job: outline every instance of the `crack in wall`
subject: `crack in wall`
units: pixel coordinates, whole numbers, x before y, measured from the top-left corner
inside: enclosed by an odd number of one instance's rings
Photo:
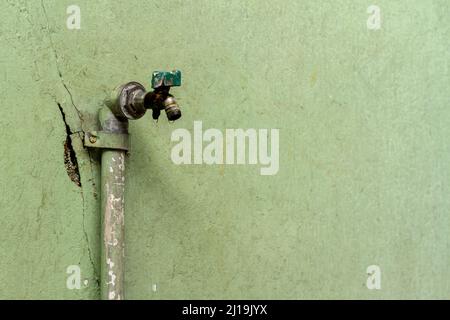
[[[96,285],[96,289],[99,294],[100,286],[100,280],[99,271],[94,261],[88,234],[86,228],[86,203],[81,180],[80,170],[76,153],[72,144],[72,135],[78,133],[82,142],[84,138],[84,131],[82,130],[83,116],[79,108],[76,106],[73,95],[64,78],[59,64],[60,58],[54,44],[50,29],[49,19],[47,13],[43,0],[41,0],[40,4],[42,8],[46,23],[45,30],[47,34],[55,61],[55,65],[59,80],[62,86],[68,95],[72,106],[74,109],[80,121],[80,130],[73,132],[66,120],[66,115],[62,106],[56,99],[53,95],[53,97],[60,111],[65,126],[66,134],[66,139],[64,145],[64,162],[68,176],[80,189],[80,193],[82,201],[82,231],[86,243],[88,256],[92,269],[93,275]],[[96,185],[95,182],[94,169],[92,163],[93,159],[90,151],[86,147],[85,149],[88,155],[91,172],[91,180],[94,198],[97,199]]]
[[[66,83],[62,74],[62,72],[59,65],[59,56],[53,42],[53,39],[50,32],[50,26],[48,17],[46,9],[43,0],[41,0],[41,4],[46,22],[46,29],[50,43],[50,46],[52,50],[55,60],[56,71],[57,71],[60,80],[62,85],[67,93],[68,93],[71,103],[77,114],[81,122],[83,118],[82,114],[75,104],[74,101],[73,96]]]
[[[91,179],[90,179],[93,190],[93,195],[96,200],[98,199],[98,195],[96,189],[96,185],[95,181],[94,170],[92,162],[93,162],[93,157],[89,148],[85,148],[86,152],[87,151],[89,159],[89,164],[91,172]]]
[[[65,126],[66,133],[66,137],[64,145],[64,163],[67,173],[69,177],[77,186],[81,188],[82,186],[81,182],[81,178],[79,170],[77,157],[74,149],[72,144],[72,140],[71,136],[73,133],[68,124],[66,118],[64,111],[60,103],[57,103],[59,109]]]
[[[84,135],[83,131],[77,132],[72,132],[72,131],[66,120],[66,116],[62,107],[60,103],[57,102],[57,105],[60,111],[63,121],[65,125],[66,135],[66,139],[64,145],[64,162],[68,176],[80,189],[80,193],[82,201],[82,228],[84,239],[85,239],[88,253],[88,257],[94,274],[94,278],[97,286],[98,291],[100,287],[100,280],[98,272],[96,267],[94,261],[88,234],[86,230],[86,204],[82,186],[81,181],[81,177],[79,169],[78,162],[75,150],[72,144],[72,135],[76,133]],[[91,163],[91,156],[88,150],[89,160]],[[96,197],[96,193],[94,188],[94,197]],[[92,179],[92,183],[95,188],[95,184]],[[94,179],[93,172],[91,178]],[[92,163],[91,166],[91,172],[92,170]]]
[[[82,226],[83,232],[87,247],[89,261],[90,261],[92,269],[94,274],[94,278],[97,286],[97,290],[101,289],[100,288],[100,278],[94,263],[93,257],[92,253],[88,234],[86,230],[85,221],[86,212],[85,211],[85,200],[82,188],[81,190],[82,206],[83,206],[82,215]]]
[[[45,29],[50,43],[50,47],[53,53],[55,61],[55,65],[58,76],[61,83],[64,89],[67,93],[69,97],[71,105],[75,110],[81,123],[80,125],[81,131],[79,132],[83,132],[83,136],[82,139],[84,139],[84,133],[82,126],[83,120],[83,115],[79,108],[76,106],[73,95],[71,91],[66,83],[61,70],[59,63],[60,58],[57,51],[52,38],[50,30],[50,25],[48,16],[46,8],[44,4],[43,0],[41,0],[40,3],[45,19],[46,23]],[[93,189],[93,195],[96,200],[98,198],[96,190],[95,178],[93,173],[92,160],[92,155],[88,148],[86,150],[88,153],[91,171],[91,181]],[[57,102],[55,97],[53,96],[54,99],[62,111],[61,105]]]

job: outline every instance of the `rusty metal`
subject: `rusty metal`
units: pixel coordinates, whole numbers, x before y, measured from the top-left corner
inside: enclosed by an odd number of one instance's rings
[[[110,97],[106,100],[106,104],[117,118],[133,120],[141,118],[145,113],[147,109],[152,109],[152,118],[156,120],[160,117],[161,109],[165,111],[169,121],[175,121],[181,117],[181,110],[175,98],[169,92],[171,87],[181,85],[181,72],[177,70],[170,72],[164,72],[160,71],[154,72],[151,81],[154,91],[150,92],[146,91],[143,85],[137,82],[130,82],[116,88],[112,93]]]
[[[146,92],[144,86],[136,82],[130,82],[116,88],[105,102],[106,106],[100,109],[98,117],[101,130],[86,132],[84,136],[84,146],[90,148],[97,148],[102,151],[101,160],[101,199],[102,221],[101,252],[101,295],[104,300],[120,300],[124,298],[124,209],[125,173],[125,155],[129,149],[128,120],[140,119],[145,113],[147,109],[152,109],[154,119],[164,109],[169,120],[176,120],[182,116],[175,98],[169,92],[171,86],[181,85],[181,74],[178,70],[173,72],[157,72],[153,74],[152,85],[154,92]]]
[[[170,72],[164,71],[155,71],[152,76],[152,87],[154,90],[153,94],[146,98],[149,102],[153,111],[153,118],[158,119],[160,114],[160,110],[165,110],[167,117],[169,121],[175,121],[181,117],[181,111],[178,104],[173,96],[169,93],[170,87],[181,86],[181,73],[178,69]]]
[[[117,118],[122,119],[128,119],[133,120],[141,118],[145,113],[147,109],[144,102],[145,96],[147,93],[143,85],[137,82],[130,82],[116,88],[111,94],[111,96],[107,99],[105,103],[110,109]]]
[[[93,131],[85,133],[85,146],[87,147],[109,149],[118,150],[122,150],[129,151],[129,138],[128,134],[124,133],[118,133],[103,131]]]

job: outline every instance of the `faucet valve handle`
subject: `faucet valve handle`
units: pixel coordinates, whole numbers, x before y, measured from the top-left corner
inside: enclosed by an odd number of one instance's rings
[[[181,72],[178,70],[171,71],[155,71],[152,75],[151,85],[154,91],[147,94],[147,104],[153,112],[153,119],[157,120],[160,115],[160,110],[164,109],[169,121],[175,121],[181,117],[181,112],[178,104],[173,96],[169,92],[170,88],[176,86],[181,86]]]
[[[172,70],[174,71],[154,71],[152,75],[152,77],[151,84],[153,89],[158,89],[164,87],[168,87],[181,86],[181,71],[177,70]]]

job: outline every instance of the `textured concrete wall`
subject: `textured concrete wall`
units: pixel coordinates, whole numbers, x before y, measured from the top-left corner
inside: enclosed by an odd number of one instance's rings
[[[0,3],[0,87],[2,112],[0,119],[0,187],[0,298],[98,298],[99,255],[98,156],[83,150],[76,132],[90,129],[91,119],[112,87],[132,79],[146,84],[153,69],[182,69],[184,78],[183,87],[173,90],[183,107],[183,118],[173,124],[152,121],[150,115],[130,124],[132,151],[127,161],[126,225],[126,290],[128,299],[193,298],[446,298],[450,297],[449,230],[450,188],[449,29],[450,3],[446,1],[349,1],[173,0],[169,1],[5,0]],[[194,120],[201,120],[205,128],[278,128],[280,133],[280,170],[275,176],[261,176],[257,165],[174,165],[170,159],[172,131],[177,128],[192,129]],[[64,144],[69,130],[77,158],[81,187],[69,179],[64,161]],[[368,290],[366,267],[378,264],[382,273],[382,290]],[[82,281],[81,290],[66,289],[67,266],[80,265]],[[81,30],[68,30],[66,6],[74,4],[81,8]],[[368,7],[373,4],[380,6],[382,19],[380,30],[367,29]]]

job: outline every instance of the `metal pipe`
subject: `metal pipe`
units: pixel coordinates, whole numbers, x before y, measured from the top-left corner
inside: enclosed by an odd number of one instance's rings
[[[103,300],[119,300],[124,299],[124,201],[125,179],[125,150],[111,149],[102,149],[101,162],[101,194],[102,226],[101,247],[102,251],[101,256],[101,295]],[[123,135],[127,135],[128,131],[128,121],[116,118],[108,108],[103,108],[100,112],[100,120],[103,132]]]
[[[152,110],[154,119],[158,118],[161,110],[165,110],[169,120],[174,121],[181,117],[181,112],[175,98],[169,93],[170,87],[181,85],[181,74],[178,70],[170,72],[153,72],[152,83],[153,92],[147,92],[142,84],[135,82],[130,82],[116,88],[106,100],[105,105],[99,112],[100,131],[85,132],[84,145],[89,148],[97,148],[101,150],[101,218],[102,222],[101,241],[101,297],[105,300],[124,300],[124,260],[125,256],[124,233],[124,203],[125,181],[125,154],[129,149],[128,120],[135,120],[141,118],[148,108]]]
[[[102,277],[102,299],[115,300],[119,300],[123,299],[124,267],[124,205],[125,157],[125,151],[104,151],[102,154],[102,166],[101,170],[102,178],[102,206],[103,218],[102,227],[103,233],[102,237],[103,245],[101,273]]]

